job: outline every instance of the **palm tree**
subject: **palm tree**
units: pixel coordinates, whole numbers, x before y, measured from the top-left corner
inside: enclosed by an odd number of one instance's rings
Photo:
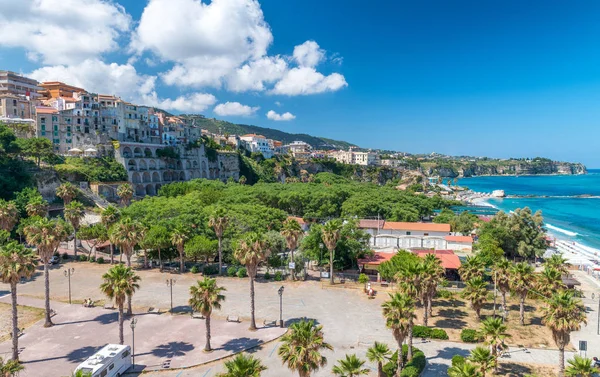
[[[448,369],[448,377],[482,377],[481,373],[478,370],[476,366],[470,363],[466,362],[459,365],[453,366]]]
[[[19,212],[14,202],[6,201],[0,198],[0,229],[10,232],[18,221],[19,216]]]
[[[220,208],[216,208],[209,218],[209,226],[213,229],[218,240],[219,271],[219,275],[223,273],[222,264],[222,241],[223,235],[228,223],[228,217],[226,216],[226,212],[224,208],[218,207]]]
[[[71,377],[92,377],[92,376],[91,372],[84,372],[83,370],[79,369],[73,373]]]
[[[559,291],[552,295],[547,302],[547,306],[543,308],[542,322],[552,331],[554,341],[559,349],[559,376],[563,376],[565,371],[564,356],[564,348],[570,343],[570,332],[580,330],[582,323],[587,323],[585,308],[581,301],[574,297],[573,291]]]
[[[119,185],[117,189],[117,196],[119,196],[121,200],[121,205],[123,206],[127,206],[129,205],[134,193],[133,188],[129,183],[124,183],[126,184]]]
[[[344,359],[338,361],[338,365],[335,365],[332,370],[335,375],[343,377],[355,377],[363,375],[367,375],[370,371],[370,369],[364,367],[365,361],[357,357],[355,353],[351,355],[346,355]]]
[[[483,377],[485,377],[487,372],[495,368],[496,361],[497,361],[496,357],[489,349],[484,347],[479,346],[472,350],[468,359],[468,360],[479,366],[479,371]]]
[[[398,282],[398,286],[399,292],[407,295],[415,300],[420,300],[423,307],[423,321],[425,326],[427,326],[428,320],[428,312],[426,302],[427,302],[425,280],[427,273],[425,270],[425,265],[422,260],[416,261],[409,260],[409,262],[403,265],[395,277]],[[412,360],[413,329],[414,323],[412,317],[410,320],[408,334],[408,347],[407,360]]]
[[[79,190],[73,185],[68,182],[66,182],[57,187],[56,191],[56,195],[62,199],[64,203],[65,207],[66,206],[77,196]]]
[[[492,271],[495,282],[497,289],[501,292],[502,298],[502,305],[505,311],[507,310],[506,295],[510,289],[510,278],[510,270],[512,263],[503,257],[492,266]]]
[[[389,294],[390,299],[382,304],[383,314],[386,321],[386,327],[392,330],[392,333],[398,345],[397,370],[396,372],[398,377],[401,375],[403,364],[402,349],[402,345],[409,332],[410,325],[415,316],[414,313],[414,302],[412,298],[407,295],[399,293]]]
[[[234,253],[234,258],[246,267],[250,282],[251,319],[250,330],[256,330],[255,315],[255,296],[254,283],[259,263],[267,259],[271,251],[267,247],[267,243],[263,234],[255,233],[249,233],[240,241]]]
[[[17,286],[21,279],[30,277],[35,273],[36,264],[33,253],[28,249],[14,241],[0,247],[0,281],[10,285],[12,310],[12,359],[18,361],[18,323],[17,300]]]
[[[444,280],[444,275],[445,271],[441,263],[441,261],[435,254],[427,254],[423,260],[424,266],[424,272],[423,281],[425,297],[426,311],[428,311],[430,316],[432,316],[432,301],[436,294],[438,285]],[[423,324],[427,327],[427,321]]]
[[[268,368],[262,364],[260,360],[253,357],[253,356],[241,353],[236,355],[233,359],[225,362],[224,364],[227,372],[218,374],[217,377],[260,377],[262,372]]]
[[[311,373],[326,365],[327,359],[321,353],[322,350],[333,350],[332,346],[324,341],[324,336],[321,325],[315,325],[314,320],[301,320],[290,325],[289,330],[281,339],[282,344],[278,351],[278,355],[291,371],[297,371],[300,377],[310,377]]]
[[[74,256],[77,257],[77,232],[80,226],[81,221],[85,215],[85,210],[83,204],[77,201],[73,200],[65,207],[64,214],[65,219],[70,222],[74,230]]]
[[[475,311],[477,319],[481,319],[480,311],[487,297],[487,283],[480,277],[475,277],[465,283],[466,285],[461,295],[464,298],[470,301],[472,309]]]
[[[534,270],[532,266],[525,262],[521,262],[512,266],[510,270],[510,288],[520,299],[520,324],[524,326],[525,300],[529,291],[533,286],[535,282]]]
[[[180,259],[180,273],[183,273],[185,270],[185,257],[184,253],[185,249],[185,243],[189,237],[185,231],[181,228],[176,228],[171,235],[171,241],[176,247],[179,253]]]
[[[36,216],[41,217],[45,217],[48,215],[48,211],[49,207],[48,202],[44,200],[41,196],[37,196],[28,202],[26,206],[26,211],[28,216],[32,217]]]
[[[562,254],[553,254],[551,257],[545,260],[544,265],[546,267],[553,268],[557,270],[562,274],[566,274],[570,265],[565,258],[563,258]]]
[[[323,241],[329,252],[330,258],[330,284],[334,285],[333,265],[335,257],[335,249],[341,235],[342,222],[338,219],[328,221],[323,227],[322,230],[322,237]]]
[[[569,377],[592,377],[597,371],[593,364],[593,362],[591,359],[582,357],[578,355],[574,355],[574,359],[568,360],[568,366],[565,371],[565,375]]]
[[[496,357],[498,356],[498,349],[503,346],[504,342],[506,338],[511,337],[511,335],[507,333],[507,327],[504,323],[502,319],[498,317],[487,317],[482,323],[480,328],[480,332],[485,339],[486,344],[490,345],[490,350],[493,356]]]
[[[391,356],[391,352],[388,346],[384,343],[374,342],[373,346],[368,349],[366,355],[368,360],[372,362],[376,362],[378,371],[378,377],[387,377],[383,370],[383,363],[388,361]]]
[[[59,246],[61,242],[67,238],[70,226],[63,221],[59,220],[50,220],[46,218],[42,218],[25,227],[24,232],[28,243],[36,246],[37,252],[44,267],[45,291],[45,322],[44,327],[50,327],[54,325],[51,320],[50,299],[49,268],[49,261],[55,251]]]
[[[114,205],[110,205],[102,211],[101,216],[101,222],[106,228],[109,234],[110,229],[120,218],[120,211]],[[110,241],[110,254],[111,264],[115,263],[114,262],[114,244]]]
[[[545,296],[551,296],[555,292],[566,289],[566,287],[562,280],[562,273],[558,270],[553,267],[546,266],[540,274],[536,274],[536,280],[535,282],[536,290]]]
[[[139,282],[141,279],[130,267],[126,267],[121,264],[117,264],[108,270],[102,277],[105,281],[101,284],[100,289],[109,299],[113,300],[118,307],[119,323],[119,340],[120,344],[124,344],[123,327],[124,318],[123,314],[124,310],[124,305],[126,298],[131,297],[139,287]]]
[[[477,277],[483,278],[483,276],[485,269],[485,265],[484,261],[480,258],[476,256],[468,256],[459,269],[459,273],[462,281],[467,281]]]
[[[9,377],[18,376],[19,372],[25,369],[19,362],[18,360],[12,359],[14,360],[9,360],[5,362],[1,357],[0,359],[0,376],[5,377]]]
[[[298,241],[302,233],[302,229],[300,225],[297,220],[290,218],[283,223],[281,233],[285,238],[287,246],[291,253],[291,261],[294,262],[294,251],[297,247]],[[295,269],[291,269],[291,279],[295,281]]]
[[[201,281],[197,281],[197,285],[190,287],[190,295],[189,304],[194,311],[199,312],[205,317],[206,333],[206,340],[205,351],[210,351],[212,350],[210,342],[211,338],[211,331],[210,322],[213,309],[221,309],[221,302],[225,300],[225,296],[220,293],[226,290],[226,288],[217,286],[216,279],[211,279],[206,277]]]

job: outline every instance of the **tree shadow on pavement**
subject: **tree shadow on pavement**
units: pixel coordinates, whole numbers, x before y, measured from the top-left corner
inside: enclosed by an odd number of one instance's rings
[[[315,325],[319,325],[320,323],[317,319],[305,317],[299,317],[295,318],[291,318],[284,321],[284,323],[285,327],[289,327],[291,324],[302,321],[302,320],[309,321],[313,321]]]
[[[450,365],[450,361],[454,355],[460,355],[465,357],[469,355],[469,350],[467,350],[455,347],[446,347],[438,351],[437,355],[431,357],[427,357],[427,363],[424,371],[422,375],[423,377],[432,376],[445,376]],[[437,362],[440,360],[447,360],[448,364]]]
[[[532,373],[532,369],[527,366],[519,364],[505,363],[498,363],[498,371],[497,375],[501,376],[512,377],[524,376],[528,374]]]
[[[76,350],[71,351],[71,352],[66,355],[67,360],[71,362],[75,362],[80,363],[96,353],[96,352],[102,348],[103,347],[97,347],[87,346]]]
[[[116,312],[110,312],[112,313],[108,313],[102,314],[93,319],[74,321],[56,323],[55,325],[58,326],[76,324],[90,322],[98,322],[105,325],[117,322],[118,320],[118,313]]]
[[[174,306],[172,312],[175,313],[179,314],[184,313],[191,313],[192,311],[192,310],[191,306],[187,305]]]
[[[215,350],[224,350],[229,351],[234,353],[238,353],[246,350],[246,352],[253,353],[257,351],[263,347],[259,347],[263,342],[262,340],[253,338],[248,338],[244,337],[243,338],[231,339]]]
[[[159,345],[151,351],[152,355],[163,358],[164,357],[170,358],[180,356],[185,356],[187,352],[191,351],[195,348],[192,344],[185,342],[171,342]]]

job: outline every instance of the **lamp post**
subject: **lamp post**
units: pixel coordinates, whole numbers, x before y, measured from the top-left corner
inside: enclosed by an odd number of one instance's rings
[[[64,276],[68,278],[68,288],[69,300],[69,304],[73,303],[72,302],[71,297],[71,277],[74,273],[74,268],[66,268],[68,269],[64,270]]]
[[[284,290],[284,286],[282,286],[278,289],[278,293],[280,298],[280,318],[279,323],[280,321],[280,327],[283,328],[282,310],[282,298]]]
[[[135,317],[134,316],[130,322],[130,326],[132,331],[132,370],[135,370],[135,329],[137,322],[137,318]]]
[[[598,301],[598,308],[597,325],[597,335],[600,335],[600,296],[599,294]],[[592,300],[596,299],[595,298],[595,293],[592,293]]]
[[[167,286],[170,287],[170,312],[172,315],[173,309],[173,286],[175,285],[176,281],[175,279],[167,279],[166,282]]]

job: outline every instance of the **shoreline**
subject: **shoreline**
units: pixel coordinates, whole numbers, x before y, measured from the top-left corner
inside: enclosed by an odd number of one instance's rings
[[[586,172],[584,173],[569,174],[561,173],[536,174],[495,174],[475,175],[466,177],[464,176],[461,177],[459,176],[453,178],[451,177],[445,177],[442,179],[452,179],[456,178],[460,180],[461,179],[477,178],[484,177],[525,177],[548,176],[575,176],[586,175],[590,173],[586,170]]]

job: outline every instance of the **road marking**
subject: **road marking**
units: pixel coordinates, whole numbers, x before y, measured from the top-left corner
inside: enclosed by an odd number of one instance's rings
[[[301,302],[303,306],[306,306],[303,300],[304,299],[300,299]]]
[[[205,374],[204,373],[203,377],[206,377],[208,374],[212,369],[213,368],[209,368],[209,370],[207,370]]]
[[[275,345],[269,355],[269,357],[271,357],[276,349],[277,349],[277,345]]]
[[[180,371],[177,375],[176,377],[180,377],[183,372],[184,371]]]

